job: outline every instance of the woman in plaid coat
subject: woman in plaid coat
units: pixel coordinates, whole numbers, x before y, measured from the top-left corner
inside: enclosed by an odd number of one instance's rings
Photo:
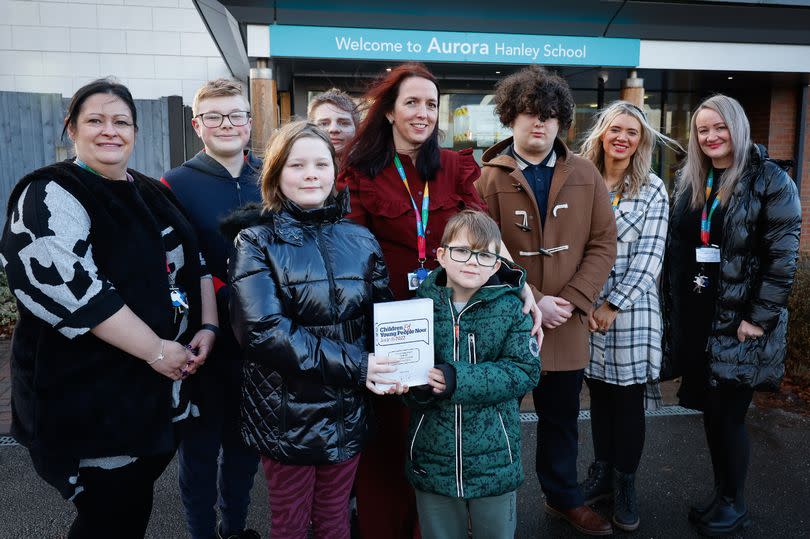
[[[661,269],[666,240],[669,208],[668,195],[662,180],[650,172],[653,147],[657,141],[674,142],[657,132],[649,123],[643,111],[628,102],[616,101],[601,112],[583,145],[582,155],[593,162],[602,174],[613,205],[617,228],[617,258],[590,318],[590,364],[584,371],[591,398],[591,420],[595,458],[582,488],[587,503],[612,496],[614,500],[613,524],[626,531],[636,530],[639,522],[634,482],[643,447],[645,434],[645,400],[648,407],[656,408],[661,398],[657,384],[661,361],[662,320],[656,282]]]

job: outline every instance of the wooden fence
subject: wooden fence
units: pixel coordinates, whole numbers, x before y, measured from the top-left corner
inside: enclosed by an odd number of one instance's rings
[[[44,94],[9,92],[0,92],[0,203],[3,210],[0,222],[5,224],[5,209],[11,189],[22,176],[42,166],[74,156],[67,134],[63,139],[61,135],[69,99],[57,94]],[[181,97],[173,96],[154,100],[135,100],[139,127],[133,152],[128,166],[154,178],[160,178],[164,172],[178,165],[201,149],[202,145],[190,125],[191,109],[183,105]]]

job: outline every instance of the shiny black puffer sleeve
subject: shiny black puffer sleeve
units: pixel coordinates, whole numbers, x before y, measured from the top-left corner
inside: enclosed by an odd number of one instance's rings
[[[295,313],[285,312],[285,307],[279,295],[279,283],[276,276],[278,269],[270,261],[265,244],[273,234],[260,226],[241,231],[235,241],[235,252],[230,262],[229,270],[231,289],[230,305],[232,326],[236,337],[243,349],[244,360],[269,367],[286,377],[299,375],[318,380],[327,385],[350,387],[365,385],[367,362],[367,352],[357,345],[317,335],[309,329],[294,321]]]
[[[801,207],[797,188],[794,182],[786,172],[773,163],[765,162],[766,185],[761,216],[763,230],[759,256],[760,264],[759,277],[752,292],[750,308],[750,321],[768,331],[772,330],[778,321],[782,310],[787,304],[797,264],[801,226]]]

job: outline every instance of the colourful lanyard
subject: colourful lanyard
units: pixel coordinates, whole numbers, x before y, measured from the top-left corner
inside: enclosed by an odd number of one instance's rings
[[[108,180],[112,179],[101,174],[92,168],[77,157],[74,159],[74,163],[78,166],[94,174],[95,175]],[[130,176],[127,171],[127,180],[132,181]]]
[[[705,190],[706,201],[701,215],[701,226],[700,233],[701,241],[704,246],[708,246],[710,238],[711,220],[714,212],[720,203],[720,198],[719,193],[715,198],[707,215],[708,203],[712,190],[713,184],[713,170],[710,169]]]
[[[97,176],[107,179],[109,179],[98,172],[85,163],[77,157],[76,157],[74,161],[78,166],[92,173]]]
[[[424,194],[422,201],[421,216],[409,186],[403,166],[397,154],[395,152],[394,162],[398,172],[408,193],[412,203],[416,218],[416,232],[417,236],[418,258],[421,265],[426,261],[426,238],[425,233],[428,221],[429,213],[429,184],[425,181]]]
[[[612,206],[614,210],[618,208],[621,198],[621,192],[617,192],[612,201]]]

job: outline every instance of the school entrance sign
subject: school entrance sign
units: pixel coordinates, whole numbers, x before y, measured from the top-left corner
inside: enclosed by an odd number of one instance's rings
[[[633,67],[639,64],[640,39],[633,39],[534,35],[448,32],[280,25],[269,25],[270,56],[308,58],[443,62],[567,65]]]

